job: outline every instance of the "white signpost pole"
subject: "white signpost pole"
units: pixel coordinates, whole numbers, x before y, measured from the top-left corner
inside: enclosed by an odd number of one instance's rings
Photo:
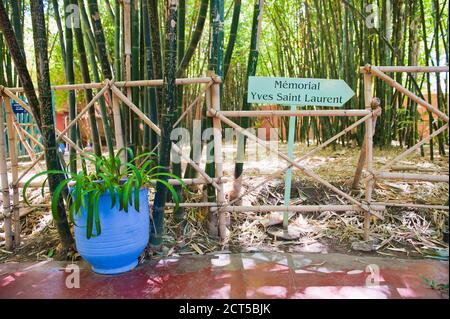
[[[296,127],[296,116],[290,116],[289,121],[288,144],[288,153],[287,155],[292,161],[293,157],[294,143]],[[286,172],[285,182],[285,186],[284,201],[286,207],[290,206],[291,189],[292,177],[292,168],[289,168]],[[285,211],[283,217],[283,228],[286,232],[288,230],[288,226],[289,212]],[[293,105],[291,107],[291,111],[295,111],[297,106]]]

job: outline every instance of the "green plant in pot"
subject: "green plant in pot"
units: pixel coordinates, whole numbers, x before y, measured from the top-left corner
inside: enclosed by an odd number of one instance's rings
[[[157,182],[162,183],[171,192],[174,203],[178,206],[179,199],[173,186],[166,180],[170,178],[179,180],[181,185],[186,186],[178,176],[166,172],[154,162],[155,153],[144,153],[135,157],[130,149],[125,148],[118,151],[114,157],[98,156],[92,153],[83,153],[82,157],[88,165],[81,171],[72,175],[68,171],[48,170],[35,175],[26,182],[23,189],[23,198],[27,204],[27,190],[33,180],[43,175],[56,174],[64,174],[66,178],[59,183],[52,196],[51,206],[53,218],[57,219],[57,207],[59,199],[63,197],[69,209],[69,219],[74,225],[74,233],[77,250],[83,258],[89,262],[95,272],[103,274],[114,274],[127,271],[135,267],[138,263],[138,258],[147,245],[149,237],[149,209],[148,192],[149,188],[154,188]],[[129,161],[122,164],[120,156],[122,152],[127,152]]]

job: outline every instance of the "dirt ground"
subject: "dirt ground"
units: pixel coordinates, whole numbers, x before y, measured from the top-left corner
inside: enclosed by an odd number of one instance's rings
[[[144,255],[141,259],[192,254],[206,254],[220,252],[255,252],[259,251],[337,253],[367,256],[391,256],[401,258],[421,258],[448,259],[448,244],[443,239],[443,231],[448,228],[448,211],[405,207],[389,207],[383,212],[384,220],[373,218],[371,222],[371,241],[360,245],[363,232],[363,217],[361,213],[349,212],[331,212],[290,214],[289,225],[301,235],[296,240],[282,240],[271,235],[274,229],[281,229],[282,213],[231,213],[230,218],[230,241],[225,247],[207,235],[206,220],[208,210],[201,208],[186,208],[186,221],[183,226],[177,225],[172,217],[172,211],[168,209],[164,247],[161,252]],[[4,250],[4,238],[0,237],[0,263],[11,261],[38,261],[56,257],[58,250],[58,237],[48,208],[34,208],[21,219],[23,234],[21,247],[12,252]],[[245,164],[243,190],[246,194],[242,199],[242,205],[284,205],[284,180],[280,178],[273,180],[254,190],[250,190],[272,173],[286,165],[275,158],[259,154]],[[359,148],[338,148],[322,150],[301,162],[335,186],[357,198],[364,199],[364,185],[359,191],[349,190],[359,154]],[[373,196],[375,201],[392,201],[423,204],[448,205],[448,183],[443,183],[378,181]],[[346,202],[327,189],[294,170],[290,205],[343,204]],[[436,156],[432,164],[427,157],[421,157],[417,152],[398,164],[416,166],[425,172],[434,169],[448,173],[448,156]],[[380,167],[400,153],[399,149],[394,148],[386,150],[374,149],[375,158],[374,163],[375,168]],[[33,203],[49,204],[49,197],[42,198],[39,189],[30,194]],[[199,202],[204,200],[203,190],[199,189],[187,201]],[[297,144],[294,155],[298,156],[313,148]],[[234,167],[229,159],[224,166],[226,176],[232,177]],[[234,157],[233,149],[224,147],[230,159]],[[226,192],[232,190],[232,180],[225,185]],[[76,259],[80,257],[74,252],[69,258]],[[32,209],[23,207],[21,213]],[[0,219],[0,229],[4,228]]]

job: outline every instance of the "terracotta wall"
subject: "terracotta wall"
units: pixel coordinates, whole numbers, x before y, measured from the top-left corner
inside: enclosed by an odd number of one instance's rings
[[[56,127],[59,131],[63,131],[65,128],[66,127],[65,122],[65,117],[69,115],[68,114],[67,112],[57,112],[56,115]]]

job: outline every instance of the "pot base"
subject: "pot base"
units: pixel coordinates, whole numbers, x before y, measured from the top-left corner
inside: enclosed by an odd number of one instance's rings
[[[98,274],[109,275],[111,275],[123,273],[128,271],[134,268],[138,265],[138,260],[136,259],[135,261],[130,264],[121,267],[115,268],[106,268],[106,269],[91,267],[94,272]]]

